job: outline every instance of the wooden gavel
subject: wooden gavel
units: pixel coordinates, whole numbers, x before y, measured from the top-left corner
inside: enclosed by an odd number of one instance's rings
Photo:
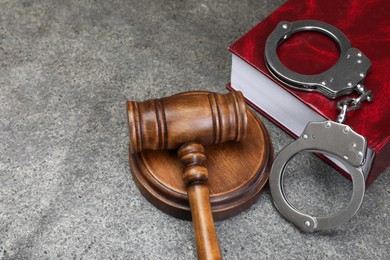
[[[183,165],[182,178],[186,185],[194,228],[197,250],[199,259],[222,259],[215,230],[210,202],[210,192],[207,183],[208,171],[204,164],[206,157],[204,145],[218,144],[228,141],[240,141],[245,137],[247,130],[247,112],[244,98],[241,92],[233,92],[226,94],[207,93],[208,94],[192,92],[188,94],[184,94],[142,102],[128,101],[128,112],[130,132],[130,150],[132,154],[145,150],[172,149],[179,148],[178,157]]]

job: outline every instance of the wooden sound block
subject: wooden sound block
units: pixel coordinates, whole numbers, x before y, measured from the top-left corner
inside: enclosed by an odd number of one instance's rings
[[[230,142],[214,145],[205,146],[207,160],[205,165],[209,173],[208,185],[210,190],[210,202],[214,219],[223,219],[238,214],[252,205],[259,197],[268,179],[273,157],[273,149],[271,139],[265,126],[252,110],[247,109],[248,127],[246,138],[239,142]],[[144,197],[155,206],[164,212],[178,218],[191,220],[191,214],[185,185],[182,179],[182,167],[177,156],[177,149],[173,150],[148,150],[133,154],[130,153],[130,162],[135,183]]]

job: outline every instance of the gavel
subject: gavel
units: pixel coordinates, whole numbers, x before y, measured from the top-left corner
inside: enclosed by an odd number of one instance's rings
[[[215,145],[229,141],[240,141],[246,136],[248,122],[245,101],[241,92],[237,91],[225,94],[208,93],[208,94],[194,92],[141,102],[127,101],[130,135],[130,153],[137,153],[144,150],[175,149],[179,148],[177,154],[179,159],[183,166],[182,179],[186,185],[194,229],[198,259],[222,259],[215,229],[210,202],[210,191],[207,183],[208,171],[204,165],[206,160],[206,151],[203,145]]]

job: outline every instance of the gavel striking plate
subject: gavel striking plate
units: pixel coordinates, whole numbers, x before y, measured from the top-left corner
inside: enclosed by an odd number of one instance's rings
[[[165,98],[140,102],[128,101],[128,109],[130,132],[130,162],[135,183],[145,198],[160,210],[177,218],[193,220],[198,254],[198,259],[220,259],[221,257],[212,219],[222,219],[238,214],[252,205],[258,198],[268,179],[273,157],[272,143],[266,128],[253,111],[247,109],[244,98],[241,92],[222,94],[207,92],[187,92]]]

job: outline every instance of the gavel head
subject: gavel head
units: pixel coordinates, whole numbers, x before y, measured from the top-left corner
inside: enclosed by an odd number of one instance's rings
[[[245,137],[247,128],[247,112],[244,98],[241,92],[236,91],[230,93],[224,94],[197,92],[184,93],[160,99],[150,100],[143,102],[138,102],[128,101],[128,113],[130,133],[130,149],[131,153],[139,152],[143,150],[173,149],[189,142],[196,142],[203,145],[217,144],[229,141],[240,141]]]

